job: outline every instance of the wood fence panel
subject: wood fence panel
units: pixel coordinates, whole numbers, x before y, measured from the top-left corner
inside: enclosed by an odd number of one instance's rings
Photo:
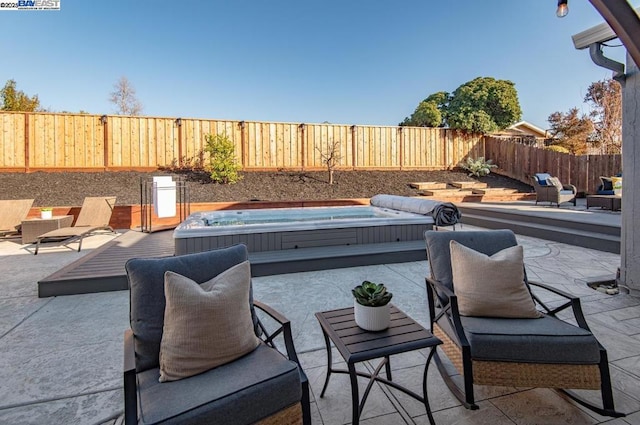
[[[58,158],[62,156],[60,150],[56,149],[55,136],[54,117],[43,114],[33,114],[33,124],[30,128],[30,144],[34,147],[33,151],[34,155],[31,156],[31,166],[35,168],[55,168],[59,162]]]
[[[448,151],[449,153],[445,166],[450,169],[456,167],[468,157],[476,159],[476,158],[484,156],[484,150],[480,142],[480,138],[476,136],[468,135],[462,132],[450,130],[451,134],[451,145]]]
[[[369,130],[368,137],[364,137],[358,142],[369,146],[369,161],[362,165],[367,168],[400,168],[398,140],[398,134],[395,127],[367,127]],[[364,135],[368,132],[363,132],[363,137]]]
[[[163,161],[157,164],[167,166],[172,164],[179,157],[178,136],[178,129],[173,119],[163,119],[162,124],[165,130],[167,136],[165,157]]]
[[[87,145],[84,138],[84,124],[82,118],[71,116],[66,116],[65,119],[66,120],[65,125],[70,142],[70,155],[72,164],[78,167],[87,167]]]
[[[157,160],[160,149],[158,145],[159,139],[157,128],[157,123],[155,119],[152,119],[148,124],[144,130],[145,134],[144,136],[149,143],[146,152],[146,156],[143,160],[149,164],[157,164]]]
[[[340,158],[339,167],[344,168],[353,166],[353,146],[350,126],[343,125],[322,124],[305,124],[305,154],[305,168],[317,169],[326,167],[323,157],[329,155],[333,147],[334,142],[338,143],[336,152]],[[366,153],[360,150],[358,145],[357,149],[358,163]],[[299,151],[303,143],[298,143]],[[293,134],[293,123],[291,130]]]
[[[25,126],[27,115],[21,114],[3,113],[0,117],[0,166],[9,168],[16,167],[26,167],[26,162],[25,151],[26,147]]]
[[[130,166],[141,166],[146,165],[146,161],[141,160],[145,149],[143,145],[149,143],[141,133],[141,127],[146,128],[148,120],[146,119],[137,117],[136,119],[130,119],[129,145],[129,149],[126,150],[128,158],[126,163]]]
[[[181,126],[172,118],[108,116],[106,128],[97,115],[36,113],[0,113],[0,168],[27,167],[25,150],[28,146],[29,168],[148,168],[176,164],[183,159],[192,160],[199,157],[204,147],[205,134],[225,134],[233,141],[237,156],[244,169],[272,169],[291,168],[324,169],[323,156],[334,142],[339,142],[340,167],[359,169],[443,169],[456,166],[467,157],[492,159],[499,167],[499,172],[527,183],[533,173],[545,171],[577,186],[582,191],[593,192],[599,183],[599,175],[614,175],[621,171],[621,155],[599,155],[575,157],[508,141],[482,137],[440,128],[335,125],[331,124],[305,124],[265,122],[245,122],[218,120],[181,119]],[[109,149],[107,163],[104,162],[105,149]],[[105,127],[108,133],[105,147]]]
[[[108,125],[109,129],[107,142],[109,155],[108,158],[108,163],[109,167],[120,166],[122,162],[122,117],[116,116],[108,117]]]
[[[242,154],[243,150],[242,141],[242,130],[239,121],[212,120],[182,119],[182,147],[183,159],[192,163],[203,161],[206,165],[209,161],[208,157],[204,152],[206,145],[206,135],[225,135],[233,142],[237,160],[239,164],[242,164]]]
[[[496,160],[499,167],[496,171],[500,174],[531,184],[530,176],[539,172],[546,172],[557,177],[564,183],[574,184],[579,192],[594,193],[599,183],[599,175],[610,176],[620,171],[621,155],[588,155],[576,156],[571,154],[561,153],[509,141],[491,138],[487,138],[485,143],[488,157]]]
[[[588,192],[589,184],[589,178],[588,157],[584,155],[576,156],[574,155],[570,155],[571,167],[571,179],[569,180],[570,184],[574,184],[579,192]]]
[[[443,169],[446,167],[448,155],[447,142],[449,138],[450,130],[442,129],[432,129],[427,132],[427,138],[423,139],[424,143],[428,144],[431,148],[431,156],[424,165],[433,167],[439,169]]]
[[[494,149],[491,155],[484,159],[491,159],[493,163],[502,169],[506,174],[510,176],[514,174],[513,163],[512,159],[509,154],[515,155],[515,150],[511,152],[510,151],[508,146],[500,141],[496,141],[498,142],[494,142]]]
[[[439,168],[443,166],[444,162],[444,150],[442,146],[446,136],[443,129],[433,128],[403,127],[403,137],[404,163],[402,166],[408,168]]]
[[[247,148],[247,161],[245,165],[244,163],[245,168],[249,168],[256,167],[256,155],[257,147],[255,142],[257,138],[259,130],[256,126],[256,123],[251,123],[247,122],[246,125],[247,136],[248,140]]]
[[[408,127],[401,127],[402,134],[404,157],[404,162],[403,166],[408,168],[419,167],[422,163],[427,153],[422,154],[419,149],[419,142],[417,139],[417,133],[416,128]]]
[[[277,139],[280,147],[280,151],[277,168],[295,168],[300,167],[301,155],[301,145],[299,136],[298,125],[290,123],[280,123],[277,128]]]
[[[538,158],[536,150],[530,146],[523,145],[519,145],[518,148],[523,154],[525,160],[522,167],[517,170],[516,174],[519,180],[531,185],[531,175],[536,174],[531,171],[537,169],[537,164]],[[517,164],[513,163],[511,167],[517,167]]]

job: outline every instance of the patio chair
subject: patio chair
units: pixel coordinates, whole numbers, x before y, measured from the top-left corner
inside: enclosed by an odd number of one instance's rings
[[[33,199],[25,199],[23,200],[0,200],[0,236],[12,236],[20,233],[21,222],[26,218],[34,201]]]
[[[575,186],[570,184],[563,184],[556,178],[547,173],[536,173],[532,178],[536,196],[536,203],[545,201],[551,204],[555,202],[559,208],[560,204],[566,202],[572,202],[575,207],[576,201],[577,190]]]
[[[426,279],[431,328],[434,334],[443,341],[442,350],[454,367],[449,369],[440,351],[435,354],[435,361],[441,375],[452,393],[469,409],[477,409],[474,396],[474,385],[557,388],[580,404],[602,415],[617,417],[625,415],[615,410],[606,351],[591,332],[583,315],[579,298],[544,284],[528,281],[522,260],[505,263],[505,257],[518,250],[515,235],[509,230],[486,231],[425,231],[426,250],[432,275]],[[595,406],[568,389],[591,389],[600,391],[603,407]],[[545,292],[554,299],[553,306],[545,304],[532,289]],[[464,378],[462,387],[457,386],[453,379],[454,369]],[[499,276],[509,268],[516,275],[508,279]],[[567,316],[572,311],[572,322],[561,320],[558,315]],[[470,254],[471,262],[459,256],[460,252]],[[519,298],[510,296],[516,288]],[[481,266],[472,266],[476,259]],[[466,276],[464,267],[471,267]],[[470,280],[473,292],[468,292]],[[455,246],[455,259],[451,258]]]
[[[207,322],[217,329],[222,327],[222,317],[231,320],[233,333],[256,339],[257,348],[228,362],[189,377],[167,382],[158,382],[168,361],[162,345],[174,335],[168,331],[176,319],[166,311],[175,311],[173,295],[169,296],[169,283],[164,280],[173,272],[192,280],[195,287],[206,288],[210,281],[248,263],[248,252],[245,244],[193,254],[160,258],[130,259],[125,266],[130,288],[130,330],[126,330],[124,342],[124,369],[125,423],[250,424],[311,424],[308,380],[299,363],[294,345],[289,321],[273,309],[253,299],[249,271],[246,276],[248,299],[245,315],[229,319],[229,315],[242,310],[245,301],[240,300],[241,308],[232,309],[232,313],[221,312],[219,318],[208,314],[205,321],[187,317],[190,335],[194,323]],[[217,348],[230,346],[229,341],[212,336],[197,338],[198,344],[210,340]],[[285,346],[286,356],[276,349],[276,344]],[[187,356],[182,356],[180,367],[192,360]],[[260,310],[268,320],[263,322],[255,313]],[[193,342],[193,337],[186,337],[186,344]]]
[[[39,248],[42,241],[60,241],[66,244],[79,239],[78,252],[81,250],[83,239],[88,236],[100,231],[108,231],[115,234],[114,230],[109,224],[116,200],[116,197],[86,197],[84,200],[77,218],[73,226],[53,230],[40,235],[36,239],[36,247],[34,255],[38,254]]]

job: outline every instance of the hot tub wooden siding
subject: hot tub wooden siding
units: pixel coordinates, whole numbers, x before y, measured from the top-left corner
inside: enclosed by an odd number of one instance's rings
[[[179,238],[175,238],[175,255],[200,252],[228,246],[239,243],[246,244],[250,252],[272,251],[312,247],[356,245],[423,240],[424,231],[432,229],[432,223],[412,224],[336,228],[293,231],[279,231],[245,234]]]

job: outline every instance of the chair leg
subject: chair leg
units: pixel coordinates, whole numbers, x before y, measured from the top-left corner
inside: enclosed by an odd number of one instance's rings
[[[452,377],[447,370],[436,348],[434,359],[439,372],[443,380],[453,395],[463,404],[465,408],[472,410],[476,410],[480,407],[476,404],[475,404],[472,378],[467,379],[465,374],[464,379],[465,391],[462,391],[458,385],[454,381]]]
[[[579,404],[603,416],[616,417],[625,417],[627,414],[615,411],[611,382],[607,355],[606,350],[602,349],[600,351],[601,356],[599,366],[601,382],[601,393],[603,408],[596,406],[569,390],[561,389],[561,391]]]
[[[35,250],[34,255],[37,255],[38,253],[39,248],[41,241],[41,239],[37,239],[36,243],[36,247]]]
[[[309,384],[306,378],[302,383],[302,401],[301,399],[302,404],[303,420],[303,425],[311,425],[311,418],[310,401],[309,388]]]

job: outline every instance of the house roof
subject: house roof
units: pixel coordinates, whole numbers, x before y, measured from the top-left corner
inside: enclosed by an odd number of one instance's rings
[[[547,137],[547,133],[543,128],[538,127],[533,124],[526,121],[520,121],[510,126],[503,130],[495,133],[498,134],[503,134],[523,136],[532,136],[540,138],[544,138]]]

